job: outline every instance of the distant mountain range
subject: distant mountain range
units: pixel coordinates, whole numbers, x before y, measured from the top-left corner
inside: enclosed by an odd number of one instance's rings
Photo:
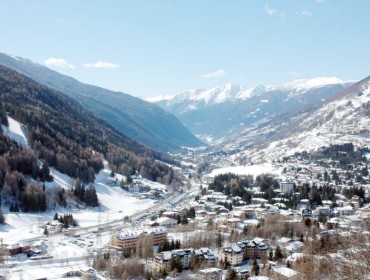
[[[187,128],[201,139],[214,144],[229,139],[233,139],[254,127],[290,113],[297,111],[303,111],[308,112],[313,110],[318,107],[337,93],[347,88],[352,85],[355,81],[344,81],[334,77],[325,77],[305,80],[298,80],[278,86],[260,86],[253,88],[248,88],[237,85],[228,84],[206,90],[200,89],[196,89],[183,92],[173,96],[155,98],[149,100],[174,114],[184,123]]]
[[[284,156],[294,154],[295,152],[312,151],[324,146],[329,146],[333,144],[353,143],[356,146],[361,146],[368,145],[370,137],[370,76],[337,93],[309,110],[296,110],[269,120],[262,121],[246,130],[234,138],[223,141],[207,149],[207,152],[213,154],[223,154],[227,158],[231,158],[238,163],[243,164],[250,162],[259,162],[275,160]]]
[[[178,150],[181,146],[192,147],[202,145],[202,142],[195,137],[175,116],[155,105],[124,93],[111,91],[106,89],[95,86],[82,83],[70,77],[63,75],[44,66],[23,58],[7,55],[0,52],[0,64],[16,71],[52,89],[62,92],[78,102],[85,108],[117,129],[117,130],[135,140],[152,148],[164,151],[169,151]]]

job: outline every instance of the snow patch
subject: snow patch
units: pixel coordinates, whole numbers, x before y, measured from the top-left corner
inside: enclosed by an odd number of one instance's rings
[[[29,142],[26,136],[27,132],[26,126],[12,118],[13,117],[8,116],[7,118],[8,118],[9,127],[2,125],[2,130],[5,135],[17,142],[22,146],[25,148],[29,148]]]

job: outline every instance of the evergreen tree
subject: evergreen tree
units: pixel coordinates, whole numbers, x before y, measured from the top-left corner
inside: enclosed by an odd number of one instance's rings
[[[226,278],[224,279],[229,280],[233,280],[237,279],[237,275],[236,271],[232,268],[230,268],[227,273],[226,276]]]
[[[278,245],[275,250],[274,259],[276,261],[277,261],[283,258],[282,252],[280,247]]]
[[[39,178],[43,181],[51,181],[52,179],[52,177],[50,175],[50,169],[48,163],[45,161],[44,160],[41,170],[40,174],[41,172],[41,178]]]
[[[85,190],[84,186],[82,186],[79,178],[78,177],[75,184],[74,195],[76,196],[82,201],[83,201]]]
[[[217,233],[216,240],[216,246],[217,248],[221,248],[223,244],[223,237],[221,233],[219,233],[221,232]]]
[[[187,217],[192,219],[195,218],[196,214],[194,207],[191,207],[188,212],[187,215]]]
[[[256,259],[254,259],[252,269],[252,273],[256,276],[260,275],[259,274],[259,266]]]
[[[5,217],[2,211],[1,206],[0,207],[0,224],[5,224]]]
[[[175,242],[173,238],[170,245],[170,250],[174,250],[175,248]]]
[[[181,219],[181,224],[184,225],[188,224],[188,220],[185,214]]]
[[[89,187],[85,189],[84,194],[83,201],[87,204],[85,205],[90,206],[95,207],[99,205],[99,203],[95,188],[94,186],[89,186]]]
[[[176,240],[175,245],[175,249],[180,249],[181,248],[181,244],[180,240]]]

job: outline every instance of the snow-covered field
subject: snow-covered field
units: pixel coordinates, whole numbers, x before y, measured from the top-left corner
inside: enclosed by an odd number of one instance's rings
[[[118,186],[110,186],[106,184],[113,179],[110,177],[111,171],[106,166],[96,177],[95,186],[101,207],[82,209],[71,208],[73,209],[60,208],[43,213],[10,213],[3,207],[6,219],[6,225],[0,225],[0,235],[4,243],[9,244],[28,238],[36,237],[43,234],[43,230],[40,226],[47,222],[52,220],[56,211],[58,214],[71,213],[78,222],[81,227],[86,227],[108,222],[124,218],[124,216],[133,214],[138,211],[143,210],[153,205],[155,201],[148,199],[141,199],[134,197],[128,192],[122,189]],[[68,189],[74,185],[74,179],[51,168],[51,172],[54,178],[54,182],[45,183],[47,188],[52,188],[56,185]],[[114,174],[119,182],[123,177],[121,174]],[[164,188],[166,186],[156,183],[152,183],[153,186]]]
[[[238,175],[251,175],[255,177],[261,174],[273,174],[280,175],[282,171],[282,170],[279,166],[279,168],[274,167],[271,163],[262,163],[264,164],[249,165],[245,165],[221,168],[212,170],[212,172],[206,176],[214,177],[221,174],[232,173]]]
[[[153,205],[155,201],[148,199],[140,199],[132,196],[132,194],[120,188],[120,181],[125,179],[124,175],[117,174],[112,178],[108,164],[105,160],[104,165],[104,169],[97,174],[94,184],[100,204],[100,207],[93,208],[79,209],[75,207],[54,209],[44,213],[9,213],[9,205],[3,206],[3,211],[6,215],[6,225],[0,225],[0,236],[4,244],[10,244],[24,239],[36,237],[43,234],[43,229],[40,227],[47,222],[52,220],[55,213],[58,212],[58,214],[71,213],[78,222],[81,227],[86,227],[121,219],[125,216],[133,214],[138,211],[143,210]],[[30,146],[27,137],[27,130],[25,126],[12,118],[8,116],[9,127],[2,126],[3,132],[26,148]],[[75,179],[61,173],[54,168],[50,168],[51,174],[54,178],[53,182],[45,182],[46,188],[50,190],[58,186],[70,190],[75,184]],[[141,183],[157,189],[166,189],[165,185],[143,179],[141,179]]]

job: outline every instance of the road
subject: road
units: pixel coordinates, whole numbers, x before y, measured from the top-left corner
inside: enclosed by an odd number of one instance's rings
[[[63,232],[49,236],[51,238],[56,239],[77,234],[82,236],[90,234],[103,234],[108,233],[115,229],[119,230],[135,226],[130,223],[125,223],[125,218],[135,222],[143,219],[155,211],[163,209],[169,206],[173,208],[180,203],[192,199],[196,194],[190,191],[189,192],[177,193],[174,194],[154,205],[125,217],[116,220],[91,226],[80,228],[71,229],[67,232]],[[6,269],[25,266],[40,266],[54,264],[66,264],[86,260],[87,255],[81,255],[68,258],[56,258],[40,260],[29,260],[24,262],[20,261],[9,261],[4,264],[0,264],[0,269]],[[26,244],[50,238],[43,235],[37,237],[20,240],[18,241]]]
[[[125,227],[129,226],[123,222],[125,222],[125,216],[121,219],[117,219],[109,222],[98,224],[91,226],[75,228],[71,229],[67,232],[62,232],[57,234],[51,235],[55,237],[57,236],[72,235],[82,233],[91,233],[99,230],[100,233],[103,233],[107,231],[111,231],[112,229]],[[152,212],[161,209],[169,203],[173,204],[171,205],[177,204],[185,199],[190,193],[185,192],[183,193],[176,193],[170,196],[156,204],[150,207],[127,216],[126,217],[131,221],[141,220],[137,219],[148,215]],[[48,238],[42,234],[41,236],[19,240],[19,242],[26,243],[30,243],[46,239],[44,238]]]

